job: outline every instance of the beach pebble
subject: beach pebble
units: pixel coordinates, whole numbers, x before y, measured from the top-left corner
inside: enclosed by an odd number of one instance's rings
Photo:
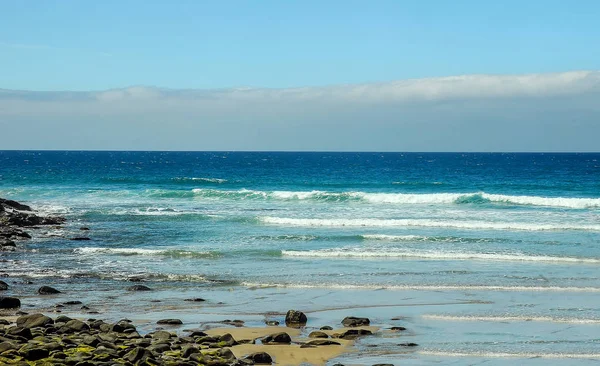
[[[368,318],[352,317],[347,317],[343,319],[341,323],[346,327],[366,326],[370,325],[370,321]]]
[[[47,295],[58,294],[62,292],[50,286],[49,286],[43,286],[39,288],[37,292],[41,295]]]
[[[290,326],[299,325],[303,325],[307,323],[307,317],[303,312],[295,310],[289,310],[286,315],[285,321],[286,325]]]

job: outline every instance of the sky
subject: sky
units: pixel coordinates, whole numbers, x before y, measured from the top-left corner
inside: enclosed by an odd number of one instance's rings
[[[490,151],[600,151],[600,47],[600,2],[596,1],[388,1],[52,1],[0,1],[0,149],[195,150]]]

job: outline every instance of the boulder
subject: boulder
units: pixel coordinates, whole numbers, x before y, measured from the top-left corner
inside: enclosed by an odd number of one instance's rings
[[[290,344],[291,342],[291,338],[288,333],[283,332],[279,332],[281,333],[277,333],[269,335],[263,338],[262,341],[263,344]]]
[[[5,282],[0,280],[0,291],[8,290],[9,287],[7,283]]]
[[[249,355],[244,358],[244,360],[249,360],[253,362],[255,364],[272,364],[273,362],[272,358],[268,353],[264,352],[257,352]]]
[[[49,286],[43,286],[39,288],[37,292],[41,295],[47,295],[58,294],[62,292],[50,286]]]
[[[343,319],[341,323],[346,327],[369,326],[371,321],[367,318],[353,317],[347,317]]]
[[[33,314],[21,316],[22,317],[17,318],[16,322],[17,326],[28,328],[41,327],[48,325],[54,324],[54,321],[49,317],[39,313]]]
[[[372,332],[368,330],[362,329],[350,329],[340,334],[336,335],[336,338],[344,339],[349,340],[355,339],[361,336],[370,335],[372,334]]]
[[[29,205],[22,204],[16,201],[7,199],[0,198],[0,206],[2,206],[14,209],[21,211],[32,211],[32,209]]]
[[[157,321],[157,324],[170,325],[180,325],[184,323],[179,319],[162,319]]]
[[[18,298],[10,297],[0,297],[0,309],[9,309],[18,308],[22,305],[21,304],[20,300]]]
[[[320,331],[313,331],[307,336],[310,338],[329,338],[328,334],[325,333]]]
[[[83,330],[88,330],[90,329],[89,325],[82,321],[75,319],[66,322],[65,327],[66,327],[76,332],[80,332]]]
[[[291,326],[298,326],[305,325],[307,322],[307,317],[303,312],[295,310],[289,310],[286,315],[285,321],[286,325]]]

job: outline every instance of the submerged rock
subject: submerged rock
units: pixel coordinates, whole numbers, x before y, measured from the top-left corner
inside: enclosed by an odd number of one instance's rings
[[[303,312],[295,310],[289,310],[286,315],[285,321],[286,325],[291,326],[301,326],[306,324],[307,322],[307,317]]]
[[[157,324],[176,325],[180,325],[184,323],[179,319],[162,319],[157,321]]]
[[[152,291],[152,289],[144,285],[136,285],[128,287],[127,286],[127,291]]]
[[[43,286],[39,288],[37,292],[41,295],[47,295],[58,294],[62,292],[50,286],[49,286]]]
[[[7,283],[5,282],[0,280],[0,291],[8,290],[9,287]]]
[[[346,327],[366,326],[370,325],[370,321],[368,318],[352,317],[347,317],[342,320],[342,324]]]

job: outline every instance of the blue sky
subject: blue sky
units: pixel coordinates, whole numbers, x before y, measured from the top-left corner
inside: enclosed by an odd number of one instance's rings
[[[305,1],[33,1],[0,1],[0,88],[9,89],[44,90],[96,90],[141,85],[175,88],[280,87],[314,86],[470,74],[518,74],[600,69],[600,2],[580,0],[572,2],[562,1]]]
[[[189,150],[486,151],[600,151],[600,1],[353,1],[74,1],[0,1],[0,149]]]

